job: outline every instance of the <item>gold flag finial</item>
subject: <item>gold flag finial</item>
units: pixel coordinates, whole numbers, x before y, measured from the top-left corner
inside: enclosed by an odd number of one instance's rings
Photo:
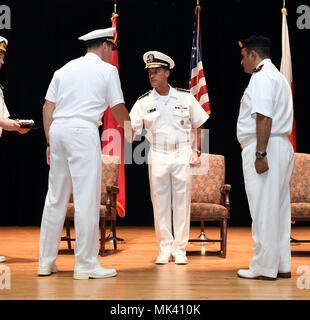
[[[114,13],[117,13],[117,7],[116,0],[114,0]]]
[[[287,17],[287,10],[285,6],[285,0],[283,0],[283,8],[281,10],[282,15],[284,13],[285,13]]]
[[[199,0],[196,0],[196,4],[195,13],[196,15],[197,10],[201,10],[201,9],[200,5]]]

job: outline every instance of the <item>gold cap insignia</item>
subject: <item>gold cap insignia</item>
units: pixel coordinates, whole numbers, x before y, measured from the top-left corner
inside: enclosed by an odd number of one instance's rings
[[[6,52],[7,44],[5,41],[1,41],[0,44],[0,51]]]
[[[153,54],[149,54],[147,57],[147,63],[152,63],[154,60],[154,55]]]

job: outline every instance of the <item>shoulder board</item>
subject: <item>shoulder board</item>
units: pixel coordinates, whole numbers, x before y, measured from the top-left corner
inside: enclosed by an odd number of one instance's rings
[[[257,73],[258,72],[262,69],[264,65],[263,64],[257,68],[256,67],[253,71],[253,73]]]
[[[178,91],[181,91],[190,93],[190,90],[188,89],[178,88],[174,88]]]
[[[0,84],[0,88],[3,89],[5,88]]]
[[[138,100],[150,94],[152,90],[149,90],[149,91],[145,93],[138,98]]]

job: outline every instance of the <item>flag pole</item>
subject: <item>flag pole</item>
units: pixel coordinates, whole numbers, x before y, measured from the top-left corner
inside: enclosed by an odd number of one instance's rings
[[[286,14],[287,17],[287,10],[285,6],[285,0],[283,0],[283,9],[282,7],[281,12]]]
[[[285,0],[283,0],[283,8],[281,10],[282,15],[284,12],[287,17],[287,10],[285,6]],[[293,243],[298,242],[297,240],[290,236],[290,242]],[[295,220],[294,222],[292,219],[291,224],[295,224]]]
[[[114,11],[112,14],[111,20],[112,22],[112,26],[116,25],[116,21],[118,16],[117,11],[117,2],[118,1],[114,0]],[[116,240],[121,242],[125,240],[116,236],[111,227],[111,230],[109,234],[106,238],[105,240],[107,241],[115,239]],[[112,113],[110,108],[105,111],[110,113],[106,114],[110,116],[108,116],[109,119],[113,118],[115,122],[116,121]],[[114,40],[116,43],[117,39],[117,32],[116,30],[114,37]],[[118,63],[117,63],[115,64],[114,64],[117,68],[118,70]],[[117,210],[119,217],[120,215],[118,208]],[[118,201],[117,199],[117,204],[120,205],[121,205]],[[120,174],[119,172],[119,176],[120,178]],[[109,128],[109,123],[108,126]],[[116,59],[118,59],[117,57]],[[104,124],[105,126],[105,123]]]
[[[197,4],[195,10],[195,15],[197,10],[198,10],[198,14],[197,29],[196,47],[197,52],[196,59],[197,72],[196,79],[197,86],[198,86],[199,78],[198,69],[199,51],[199,43],[200,25],[200,10],[201,8],[199,4],[199,0],[197,0]],[[199,93],[197,89],[196,96],[196,98],[199,102],[199,97],[198,99]]]
[[[199,47],[200,23],[200,12],[201,8],[200,5],[199,0],[196,1],[195,15],[197,10],[198,10],[197,29],[196,48],[197,51],[196,60],[197,71],[196,80],[197,87],[196,98],[198,102],[199,100],[198,84],[199,82],[198,64],[199,58]],[[201,221],[201,231],[199,235],[196,239],[190,240],[192,242],[196,241],[199,242],[205,242],[209,240],[204,231],[204,221]]]
[[[199,94],[200,92],[199,81],[201,78],[200,70],[202,72],[203,81],[204,79],[203,70],[201,62],[201,69],[199,69],[199,61],[200,45],[199,45],[201,40],[200,37],[200,14],[201,8],[199,0],[196,0],[195,15],[195,21],[194,28],[196,28],[196,30],[194,29],[193,43],[192,52],[192,56],[194,59],[195,55],[193,52],[194,48],[196,51],[196,55],[195,62],[193,59],[191,62],[191,77],[192,77],[190,82],[191,90],[195,87],[196,87],[196,94],[193,93],[195,96],[198,102],[200,102],[200,98]],[[201,231],[197,238],[193,239],[189,239],[189,242],[203,242],[212,241],[206,235],[204,231],[204,221],[201,221]],[[193,68],[194,69],[196,69],[195,82],[194,80],[195,85],[192,86],[192,82],[194,78]],[[207,92],[206,92],[202,94],[207,94]]]

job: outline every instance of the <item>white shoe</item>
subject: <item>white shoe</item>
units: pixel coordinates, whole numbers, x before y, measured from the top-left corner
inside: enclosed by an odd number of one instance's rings
[[[186,265],[188,262],[187,258],[185,254],[179,254],[181,253],[177,254],[174,257],[175,264],[182,265]]]
[[[0,262],[5,262],[6,260],[5,256],[0,256]]]
[[[89,272],[75,273],[74,274],[73,278],[76,280],[95,279],[101,279],[111,277],[113,277],[117,275],[117,273],[115,269],[96,268],[96,269],[88,271]]]
[[[38,276],[48,276],[52,274],[52,273],[56,273],[58,272],[58,268],[56,264],[54,264],[49,268],[40,268],[39,266],[38,271]]]
[[[169,253],[160,253],[156,259],[155,262],[155,264],[168,264],[171,259],[171,254]]]
[[[267,280],[276,280],[276,278],[269,277],[253,273],[253,272],[248,269],[239,269],[237,273],[239,277],[244,278],[250,279]]]

